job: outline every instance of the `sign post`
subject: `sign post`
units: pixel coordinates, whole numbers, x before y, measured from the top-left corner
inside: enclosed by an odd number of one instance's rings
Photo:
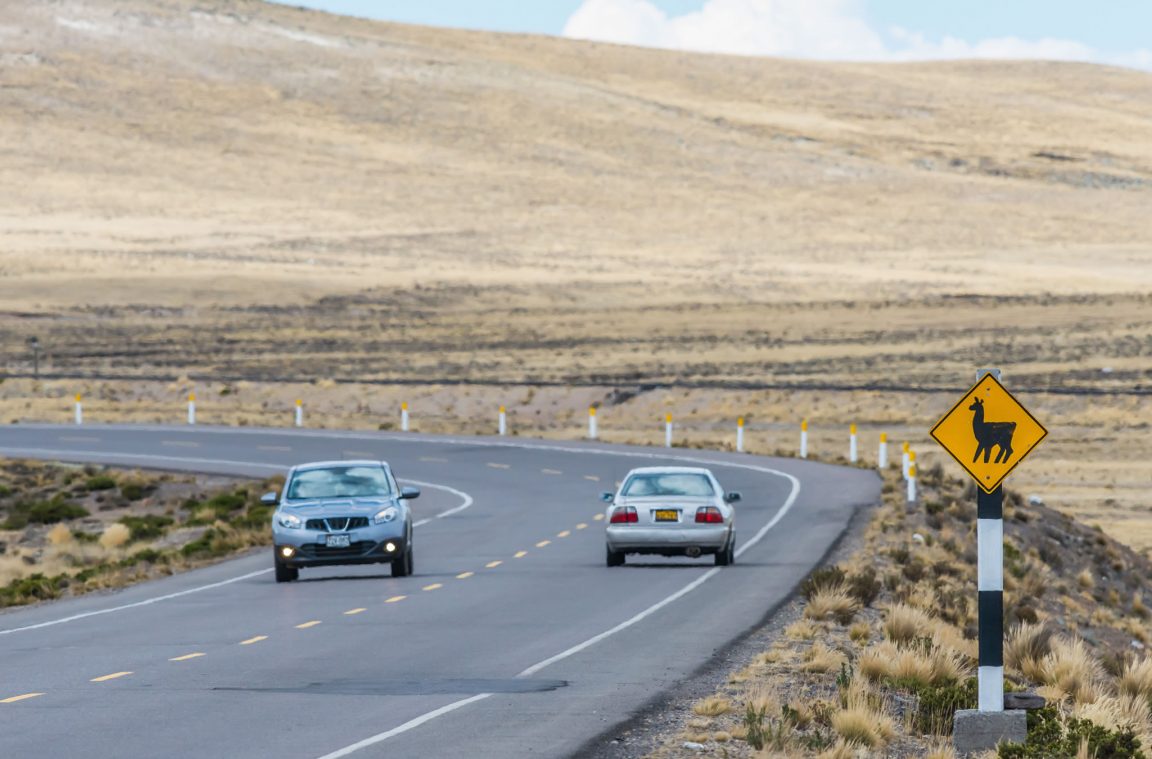
[[[1004,712],[1003,671],[1003,480],[1047,436],[1047,430],[999,383],[1000,370],[986,369],[977,373],[977,382],[933,428],[930,434],[977,482],[978,592],[978,711],[962,710],[955,715],[954,741],[957,751],[961,753],[994,749],[1000,741],[1025,742],[1027,735],[1025,712]]]

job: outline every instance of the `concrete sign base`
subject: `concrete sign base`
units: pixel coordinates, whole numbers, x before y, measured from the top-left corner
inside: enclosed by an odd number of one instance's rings
[[[976,710],[960,710],[955,713],[953,742],[956,752],[961,756],[995,749],[999,743],[1024,743],[1027,738],[1027,712],[1022,710],[1014,710],[999,712],[983,712]]]

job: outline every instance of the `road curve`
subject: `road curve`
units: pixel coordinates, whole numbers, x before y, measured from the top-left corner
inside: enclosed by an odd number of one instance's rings
[[[187,427],[57,426],[21,425],[0,428],[0,456],[267,477],[301,460],[373,457],[390,461],[401,480],[424,485],[426,495],[417,501],[416,576],[393,579],[384,567],[341,567],[303,571],[301,582],[277,586],[268,551],[109,594],[94,595],[0,614],[0,756],[7,757],[431,757],[571,757],[588,739],[629,718],[655,695],[685,678],[780,603],[836,542],[856,510],[879,501],[880,480],[872,472],[801,461],[709,452],[495,438],[455,438],[377,433]],[[739,562],[719,570],[709,561],[645,559],[614,570],[604,567],[600,491],[609,489],[630,467],[663,463],[710,465],[726,488],[744,492],[737,519]]]

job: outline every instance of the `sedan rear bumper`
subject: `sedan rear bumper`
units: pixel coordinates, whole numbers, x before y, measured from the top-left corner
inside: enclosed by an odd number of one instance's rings
[[[689,548],[699,548],[702,553],[714,553],[727,545],[731,529],[728,525],[686,527],[681,529],[663,528],[648,528],[631,525],[623,526],[611,526],[607,527],[607,544],[610,550],[627,553],[680,553]]]

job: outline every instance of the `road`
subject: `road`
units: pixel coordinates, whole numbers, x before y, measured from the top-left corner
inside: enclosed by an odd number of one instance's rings
[[[298,584],[274,584],[269,551],[112,593],[67,600],[0,614],[0,756],[5,757],[473,757],[563,757],[576,755],[589,740],[635,715],[649,700],[683,680],[782,602],[843,534],[855,510],[879,501],[880,478],[865,470],[735,454],[492,438],[453,438],[395,434],[193,427],[37,426],[0,427],[0,455],[263,477],[305,460],[373,457],[389,460],[400,479],[425,489],[416,509],[416,575],[393,579],[385,566],[305,569]],[[625,568],[605,568],[601,493],[632,467],[662,463],[710,465],[725,488],[745,494],[737,514],[738,560],[734,567],[714,568],[711,561],[631,557]]]

